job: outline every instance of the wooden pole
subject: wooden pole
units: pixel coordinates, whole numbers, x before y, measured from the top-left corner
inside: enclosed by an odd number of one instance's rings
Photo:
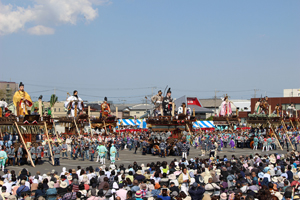
[[[281,122],[285,132],[286,132],[287,137],[290,144],[293,150],[295,150],[295,149],[290,140],[287,129],[286,128],[284,121],[282,120]]]
[[[281,150],[283,150],[282,146],[281,146],[279,141],[272,126],[272,125],[268,119],[268,122],[270,125],[272,131],[276,139],[279,146],[280,146]]]
[[[232,131],[233,131],[232,127],[229,121],[228,117],[226,117],[229,127]]]
[[[57,133],[54,119],[53,118],[53,123],[55,134],[58,140],[58,138],[59,138]]]
[[[93,135],[91,126],[90,115],[91,117],[90,107],[89,105],[88,108],[88,116],[90,128],[91,134],[92,137]]]
[[[105,131],[106,136],[107,134],[107,128],[106,130],[105,120],[103,120]]]
[[[191,134],[191,132],[189,127],[186,123],[186,126],[190,134]]]
[[[32,159],[31,154],[28,150],[26,144],[20,131],[18,125],[16,121],[15,123],[16,127],[19,134],[22,142],[27,153],[29,160],[30,158],[31,164],[34,168],[35,166],[35,165]]]
[[[116,115],[115,115],[117,119],[118,117],[118,107],[116,107]]]
[[[173,118],[175,114],[175,104],[176,103],[172,102],[172,114]]]
[[[42,104],[42,100],[40,99],[38,100],[39,106],[39,115],[42,116],[43,116]]]
[[[193,117],[195,117],[195,108],[193,108]]]
[[[292,121],[293,120],[290,120],[291,126],[292,124],[293,129],[295,129],[295,127]]]
[[[161,116],[163,116],[163,108],[161,106],[160,111],[161,109]]]
[[[186,107],[184,103],[182,107],[183,109],[183,114],[186,115]]]
[[[76,127],[76,129],[79,135],[81,135],[78,128],[75,118],[74,116],[73,121],[74,119],[74,123]]]
[[[271,115],[271,105],[269,105],[269,115]]]
[[[48,142],[50,152],[52,163],[53,166],[54,164],[54,160],[53,156],[52,149],[49,137],[48,133],[47,126],[46,122],[44,122],[45,130],[45,132]]]

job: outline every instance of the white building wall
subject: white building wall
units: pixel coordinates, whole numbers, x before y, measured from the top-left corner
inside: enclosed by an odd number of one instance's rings
[[[284,89],[283,92],[283,96],[286,97],[300,97],[300,89]]]

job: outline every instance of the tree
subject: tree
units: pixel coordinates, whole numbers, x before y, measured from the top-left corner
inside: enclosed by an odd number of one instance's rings
[[[7,97],[6,96],[6,94],[5,90],[1,90],[0,88],[0,99]]]
[[[54,106],[58,99],[58,97],[54,94],[52,94],[50,100],[50,105],[51,109],[52,117],[54,117],[54,112],[53,109],[54,111]]]

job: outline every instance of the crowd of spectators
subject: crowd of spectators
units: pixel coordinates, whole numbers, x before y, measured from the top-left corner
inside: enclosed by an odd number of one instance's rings
[[[32,200],[36,199],[41,200],[47,199],[52,200],[77,200],[81,199],[94,200],[135,200],[147,199],[168,200],[240,200],[244,199],[249,200],[255,199],[262,200],[282,200],[295,199],[299,198],[300,188],[299,173],[299,154],[295,151],[289,152],[288,150],[287,154],[253,155],[236,157],[233,155],[230,157],[225,156],[221,158],[219,156],[206,159],[197,158],[188,160],[174,160],[168,164],[166,161],[139,165],[135,162],[127,166],[119,165],[102,166],[95,168],[91,166],[84,169],[79,166],[75,169],[67,169],[63,167],[61,173],[54,170],[46,174],[42,174],[38,171],[35,173],[30,172],[24,168],[18,174],[13,170],[5,170],[0,181],[1,190],[0,199],[16,200],[17,199]]]

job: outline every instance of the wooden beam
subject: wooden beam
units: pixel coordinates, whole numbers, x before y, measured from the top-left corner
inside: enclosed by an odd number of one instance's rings
[[[74,116],[73,121],[74,119],[74,123],[76,127],[77,133],[78,131],[79,137],[81,135],[78,128],[75,118]]]
[[[32,159],[31,154],[28,150],[26,144],[20,131],[17,123],[15,121],[15,125],[19,134],[20,137],[26,151],[28,155],[29,160],[30,158],[31,164],[34,168],[35,166],[35,165]]]
[[[268,122],[275,137],[279,146],[280,146],[281,150],[283,150],[282,146],[281,146],[279,141],[272,126],[272,125],[268,119]]]
[[[52,163],[53,166],[54,164],[54,160],[53,156],[52,149],[49,137],[48,133],[47,126],[46,122],[44,122],[45,130],[45,132],[48,142],[50,152]]]
[[[291,146],[294,151],[295,149],[290,140],[288,132],[286,128],[285,122],[282,120],[281,123],[283,127],[285,132],[286,132],[286,135]]]
[[[172,115],[174,118],[175,114],[175,104],[176,103],[172,102]]]
[[[39,114],[41,118],[43,115],[42,104],[42,100],[40,99],[38,100],[39,106]]]
[[[91,113],[90,110],[90,106],[88,106],[88,115],[89,123],[91,134],[92,137],[93,135],[91,125],[90,117]]]

